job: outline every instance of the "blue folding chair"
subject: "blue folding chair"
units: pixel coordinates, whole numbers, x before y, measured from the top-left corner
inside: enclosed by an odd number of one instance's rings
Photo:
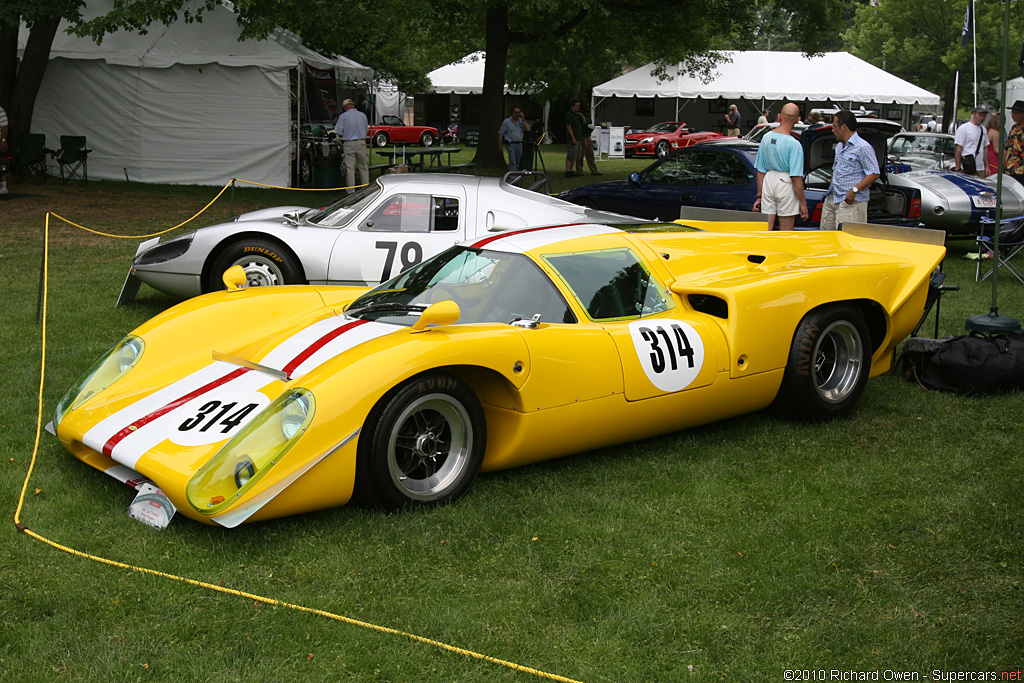
[[[978,250],[976,268],[976,281],[984,280],[992,274],[996,268],[1004,268],[1024,285],[1024,273],[1011,261],[1024,247],[1024,216],[1001,219],[999,230],[999,249],[995,249],[994,230],[995,220],[989,217],[982,217],[979,233],[976,239]],[[983,273],[983,266],[986,261],[992,266]]]

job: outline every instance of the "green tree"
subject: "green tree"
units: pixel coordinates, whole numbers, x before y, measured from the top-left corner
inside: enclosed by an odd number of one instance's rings
[[[542,84],[541,91],[550,96],[560,93],[570,99],[578,98],[584,84],[592,84],[610,78],[618,68],[656,62],[668,78],[679,63],[687,71],[707,75],[719,58],[712,51],[730,48],[734,42],[749,47],[761,19],[755,3],[737,3],[724,0],[690,0],[671,4],[662,0],[525,0],[511,5],[501,0],[475,0],[475,8],[485,17],[487,58],[480,125],[482,130],[497,130],[502,119],[503,85]],[[834,39],[843,11],[851,1],[823,2],[816,0],[777,0],[777,7],[788,13],[788,28],[795,45],[810,53],[821,52]],[[474,161],[485,166],[502,166],[501,154],[495,145],[481,145]]]
[[[877,0],[879,2],[859,7],[853,25],[842,37],[853,54],[925,89],[943,96],[946,103],[945,122],[954,119],[953,107],[955,74],[960,73],[959,101],[972,106],[974,102],[973,45],[960,46],[966,4],[965,0]],[[978,81],[986,85],[979,87],[979,101],[996,105],[1001,72],[1005,6],[997,0],[976,0],[977,59]],[[1011,5],[1010,46],[1009,64],[1015,65],[1024,29],[1024,14],[1018,2]],[[1017,69],[1012,67],[1008,77],[1020,75]]]

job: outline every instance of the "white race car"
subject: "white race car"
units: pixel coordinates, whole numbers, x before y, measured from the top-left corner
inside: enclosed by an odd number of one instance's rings
[[[584,223],[614,224],[641,222],[637,219],[587,208],[513,185],[497,178],[447,174],[390,174],[322,208],[283,206],[245,213],[230,222],[209,226],[163,241],[158,238],[140,244],[118,304],[133,300],[141,282],[182,299],[223,288],[221,274],[235,264],[246,270],[248,286],[296,284],[374,285],[393,277],[457,243],[488,233],[535,226]]]

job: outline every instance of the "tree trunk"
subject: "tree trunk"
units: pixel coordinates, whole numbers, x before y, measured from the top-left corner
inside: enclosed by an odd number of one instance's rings
[[[21,63],[13,80],[13,88],[10,102],[3,103],[10,120],[10,134],[16,145],[20,135],[30,133],[35,102],[48,64],[50,51],[61,17],[58,16],[35,22],[29,35]],[[0,51],[0,78],[5,84],[11,74],[7,71],[9,67],[5,58],[7,37],[6,33],[0,40],[5,45]],[[15,31],[14,40],[16,45],[17,35]]]
[[[507,166],[497,142],[497,132],[505,115],[504,108],[504,91],[507,56],[510,39],[507,4],[499,3],[489,5],[486,14],[486,58],[481,105],[481,114],[477,152],[473,161],[482,167],[499,168]]]

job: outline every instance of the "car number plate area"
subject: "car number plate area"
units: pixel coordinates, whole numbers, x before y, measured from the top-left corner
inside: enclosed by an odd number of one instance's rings
[[[974,206],[978,208],[996,208],[996,196],[973,196],[972,199]]]

